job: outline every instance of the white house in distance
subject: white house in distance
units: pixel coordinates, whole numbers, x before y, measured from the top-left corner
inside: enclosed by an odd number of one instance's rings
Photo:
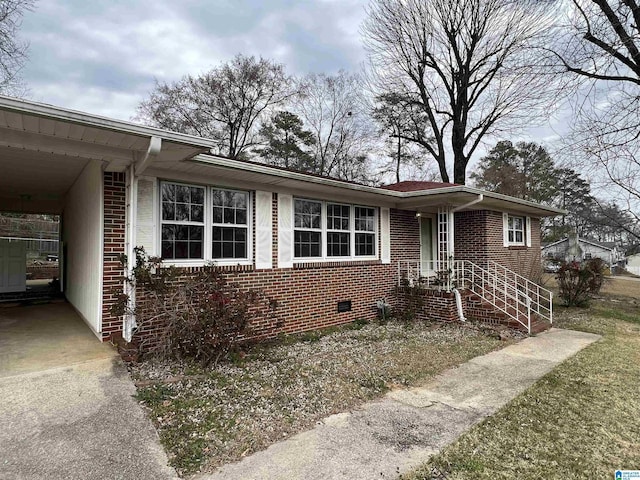
[[[573,235],[544,246],[542,248],[542,253],[543,259],[552,259],[566,261],[579,261],[588,260],[594,258],[599,258],[606,262],[610,267],[616,266],[620,262],[625,260],[624,252],[613,242],[599,242],[592,240],[578,237]]]
[[[640,253],[636,253],[638,254],[631,255],[626,258],[626,270],[631,273],[636,275],[640,275]]]

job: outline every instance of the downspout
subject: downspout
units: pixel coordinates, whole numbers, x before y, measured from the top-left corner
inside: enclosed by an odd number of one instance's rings
[[[123,320],[123,337],[125,341],[130,342],[137,325],[135,315],[136,295],[135,280],[133,277],[136,259],[135,251],[136,243],[137,219],[137,176],[140,176],[148,167],[161,151],[162,145],[162,141],[160,137],[152,136],[149,141],[149,145],[145,153],[138,161],[134,161],[129,167],[127,174],[127,189],[129,195],[127,209],[128,218],[126,235],[127,241],[127,248],[126,252],[127,260],[127,276],[129,280],[125,281],[124,292],[128,298],[127,312],[125,314]]]
[[[453,288],[452,290],[454,294],[455,298],[458,315],[460,321],[465,322],[466,322],[466,318],[464,314],[462,302],[461,295],[458,289],[457,288]]]
[[[451,254],[455,259],[454,246],[454,214],[456,212],[482,202],[484,198],[483,194],[478,194],[477,198],[467,203],[451,209],[449,215],[449,232],[450,250]],[[461,295],[457,288],[452,288],[455,298],[459,321],[466,322],[466,318],[464,312]]]

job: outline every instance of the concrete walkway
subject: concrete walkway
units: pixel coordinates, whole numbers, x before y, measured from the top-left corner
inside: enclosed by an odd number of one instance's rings
[[[246,458],[240,462],[222,467],[215,474],[198,476],[199,480],[294,480],[349,479],[354,480],[393,479],[425,462],[429,457],[454,440],[472,426],[495,412],[563,361],[600,338],[596,335],[568,330],[552,329],[547,332],[526,339],[516,344],[474,359],[439,376],[425,387],[391,392],[380,401],[372,402],[353,412],[334,415],[319,423],[314,429],[294,436]]]

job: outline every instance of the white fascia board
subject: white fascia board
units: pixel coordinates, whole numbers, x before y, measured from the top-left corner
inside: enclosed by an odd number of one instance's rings
[[[208,149],[214,146],[214,141],[196,136],[169,131],[158,128],[139,125],[134,123],[86,113],[46,104],[4,96],[0,95],[0,109],[21,114],[32,115],[94,127],[130,134],[147,137],[160,137],[167,141],[203,149]]]
[[[403,192],[357,184],[324,177],[320,177],[299,172],[294,172],[259,164],[230,159],[213,155],[205,155],[201,154],[189,160],[203,164],[207,164],[283,178],[302,181],[319,185],[331,186],[344,189],[374,194],[396,200],[398,208],[402,208],[403,199],[414,199],[422,197],[439,196],[456,193],[465,193],[475,195],[484,195],[485,199],[489,198],[513,204],[515,209],[520,206],[537,210],[540,215],[556,215],[566,213],[564,210],[541,205],[536,203],[495,193],[485,191],[471,187],[459,185],[434,189],[407,192]]]

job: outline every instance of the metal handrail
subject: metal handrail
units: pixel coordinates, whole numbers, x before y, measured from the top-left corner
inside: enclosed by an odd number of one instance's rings
[[[454,278],[456,282],[467,281],[471,284],[469,289],[509,317],[527,328],[528,333],[531,334],[531,298],[517,289],[517,287],[510,285],[508,281],[468,260],[458,260],[454,262]],[[521,314],[527,317],[527,321],[525,324],[520,318]],[[512,308],[517,312],[514,314],[507,309]],[[502,300],[504,307],[499,305],[498,302]],[[471,278],[467,278],[467,271]],[[521,295],[525,300],[520,299]],[[512,294],[509,290],[513,290]]]
[[[543,318],[547,320],[552,324],[553,322],[553,292],[535,283],[523,276],[492,260],[488,260],[488,266],[496,270],[501,269],[505,276],[509,275],[513,276],[518,285],[518,280],[522,280],[524,283],[523,287],[529,297],[535,297],[535,301],[533,303],[533,311]],[[544,305],[541,300],[544,300],[548,306]],[[545,313],[541,310],[543,309],[549,313]]]

